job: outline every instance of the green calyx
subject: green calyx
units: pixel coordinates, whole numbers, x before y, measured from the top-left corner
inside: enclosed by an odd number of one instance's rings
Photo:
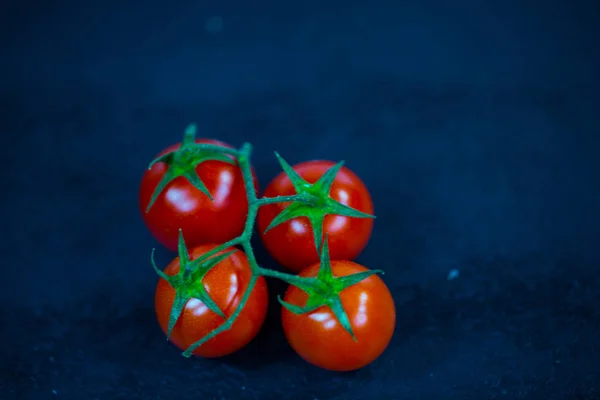
[[[151,258],[152,267],[160,277],[166,280],[176,293],[169,319],[167,338],[171,336],[172,330],[189,300],[195,298],[205,304],[207,308],[224,319],[222,324],[186,349],[182,354],[186,357],[191,357],[193,351],[221,333],[230,329],[246,305],[258,280],[262,276],[280,279],[305,291],[309,295],[305,307],[299,307],[285,302],[279,298],[282,305],[292,312],[298,314],[311,312],[322,306],[329,307],[346,331],[356,340],[349,320],[340,300],[340,293],[345,289],[380,271],[373,270],[342,277],[332,276],[327,239],[322,240],[322,226],[325,215],[334,214],[360,218],[375,218],[373,216],[348,207],[332,199],[329,194],[332,183],[343,164],[339,163],[331,168],[314,184],[307,183],[275,152],[283,170],[289,176],[296,191],[296,195],[256,198],[250,159],[252,147],[248,142],[238,149],[214,145],[195,143],[196,126],[192,124],[187,127],[180,149],[156,158],[150,163],[149,170],[156,162],[165,162],[168,167],[166,174],[157,187],[148,206],[147,212],[166,185],[177,177],[184,176],[199,190],[213,199],[195,171],[198,164],[208,160],[222,161],[240,167],[248,202],[248,210],[244,232],[237,237],[217,246],[194,260],[190,259],[181,229],[179,231],[178,252],[180,268],[176,275],[167,275],[155,265],[153,248]],[[276,203],[291,203],[276,218],[267,229],[268,230],[287,220],[303,216],[309,219],[315,233],[315,243],[321,259],[320,269],[316,277],[303,277],[259,267],[250,243],[259,207]],[[235,251],[227,251],[234,246],[240,246],[246,255],[252,275],[236,309],[227,317],[213,301],[204,286],[203,279],[207,273]]]
[[[357,340],[353,332],[350,321],[343,307],[340,297],[340,293],[345,289],[358,283],[372,275],[379,273],[383,274],[382,270],[371,270],[345,276],[337,277],[333,275],[330,262],[327,237],[326,237],[323,244],[320,256],[320,268],[316,277],[303,277],[299,276],[287,277],[281,277],[281,279],[297,287],[306,293],[308,297],[306,304],[302,307],[285,302],[278,295],[278,301],[291,312],[298,315],[312,312],[324,306],[329,307],[334,314],[341,325],[351,336],[354,341]]]
[[[208,253],[194,260],[190,260],[181,229],[179,230],[178,253],[180,264],[179,272],[175,275],[167,275],[157,267],[154,258],[154,249],[151,255],[151,262],[154,269],[158,275],[169,283],[176,293],[174,303],[170,315],[168,327],[167,339],[171,337],[172,330],[181,314],[187,302],[193,298],[200,300],[209,309],[224,319],[227,318],[223,312],[212,299],[206,290],[203,283],[203,279],[212,268],[235,252],[237,250],[233,250],[220,255],[212,255]]]
[[[200,163],[211,160],[220,161],[233,165],[237,163],[230,155],[237,155],[237,151],[221,146],[210,144],[200,144],[195,142],[196,130],[196,124],[190,124],[185,131],[181,146],[176,150],[160,156],[151,161],[148,167],[150,170],[157,162],[164,162],[167,166],[167,171],[155,189],[146,210],[146,214],[150,210],[159,195],[171,181],[179,177],[183,176],[197,189],[213,200],[212,196],[205,185],[196,172],[196,168]]]
[[[344,160],[338,163],[327,170],[318,181],[312,184],[303,179],[276,151],[275,154],[283,170],[289,178],[296,192],[298,199],[288,206],[272,220],[269,226],[265,229],[264,233],[285,222],[300,217],[307,217],[312,227],[314,237],[314,241],[317,252],[321,249],[323,236],[323,223],[326,215],[337,215],[358,218],[375,218],[375,216],[360,211],[345,205],[331,198],[330,191],[332,185],[337,174],[344,164]]]

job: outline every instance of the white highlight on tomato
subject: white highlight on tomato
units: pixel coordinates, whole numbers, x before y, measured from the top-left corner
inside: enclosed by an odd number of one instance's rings
[[[344,205],[348,205],[349,200],[350,196],[348,192],[346,190],[342,189],[341,189],[337,191],[337,193],[339,198],[338,201],[339,202]]]
[[[361,292],[359,296],[359,304],[358,311],[354,318],[354,325],[359,327],[364,325],[368,321],[367,312],[367,304],[369,297],[366,292]]]
[[[329,229],[330,232],[334,232],[336,231],[343,230],[348,221],[346,217],[342,216],[336,215],[328,225]]]
[[[232,274],[230,277],[230,282],[231,284],[229,290],[228,296],[227,303],[231,302],[238,292],[239,288],[239,283],[237,274]]]
[[[293,231],[297,233],[302,234],[307,232],[307,225],[302,222],[298,220],[292,220],[290,224],[291,227]]]
[[[191,196],[187,196],[185,191],[177,188],[172,188],[167,191],[166,195],[166,199],[171,203],[176,205],[178,209],[184,212],[189,212],[193,210],[197,205],[197,201]]]
[[[328,226],[331,232],[339,231],[344,229],[348,221],[346,217],[337,215],[332,217],[334,218],[329,222]],[[336,192],[338,198],[338,202],[344,205],[348,205],[350,197],[349,193],[345,189],[341,189]]]
[[[327,312],[320,312],[316,313],[310,314],[309,318],[310,318],[318,322],[323,322],[323,324],[324,328],[329,330],[334,328],[337,324],[335,317],[331,313]]]
[[[233,186],[234,178],[230,171],[224,170],[219,173],[218,179],[219,185],[218,183],[218,188],[214,194],[212,194],[215,202],[220,202],[224,201],[231,191]]]
[[[186,308],[192,311],[195,316],[201,316],[205,314],[209,309],[208,308],[203,302],[198,299],[194,298],[190,298],[186,304]]]

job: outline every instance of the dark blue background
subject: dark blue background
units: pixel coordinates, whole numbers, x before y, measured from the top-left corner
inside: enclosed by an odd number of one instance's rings
[[[2,238],[0,398],[5,399],[414,399],[599,399],[600,391],[599,162],[598,5],[590,1],[512,1],[314,2],[232,1],[127,2],[5,2],[0,8],[0,57]],[[202,135],[240,145],[247,140],[255,145],[253,160],[263,187],[280,171],[272,152],[277,150],[292,163],[315,158],[343,159],[371,188],[378,217],[371,242],[358,261],[370,267],[383,269],[398,306],[397,332],[387,352],[372,366],[351,374],[329,374],[303,363],[288,347],[281,332],[276,304],[260,336],[242,352],[223,360],[186,359],[164,339],[153,314],[153,291],[157,279],[149,264],[150,249],[157,244],[143,227],[137,207],[138,182],[145,166],[160,148],[177,141],[189,122],[197,122]],[[214,35],[205,30],[205,20],[221,15],[225,29]],[[268,267],[276,267],[261,249],[258,260]],[[163,266],[172,255],[161,249],[158,259]],[[462,273],[456,281],[445,279],[452,268]],[[284,287],[273,281],[271,295],[281,294]]]

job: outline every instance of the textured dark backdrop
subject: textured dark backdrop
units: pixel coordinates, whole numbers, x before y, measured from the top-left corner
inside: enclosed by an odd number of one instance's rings
[[[1,74],[0,82],[2,241],[0,399],[403,399],[598,399],[600,395],[600,325],[598,131],[598,5],[590,1],[503,1],[311,2],[224,1],[134,2],[4,2],[0,8]],[[149,251],[156,244],[143,227],[136,204],[138,181],[147,162],[162,147],[178,140],[186,124],[196,121],[203,134],[238,145],[247,140],[255,144],[254,163],[263,186],[279,171],[272,150],[279,150],[291,163],[314,158],[345,159],[371,188],[378,216],[374,236],[359,260],[372,268],[383,268],[398,306],[397,332],[387,352],[372,366],[351,374],[329,374],[301,362],[283,340],[276,306],[258,339],[237,355],[216,362],[183,358],[158,329],[152,306],[156,277],[149,264]],[[220,15],[224,23],[222,32],[207,32],[205,20]],[[458,280],[446,280],[452,268],[461,271]],[[265,252],[259,251],[260,262],[274,267]],[[161,250],[158,261],[166,263],[172,255]],[[273,284],[271,294],[282,293],[282,285]]]

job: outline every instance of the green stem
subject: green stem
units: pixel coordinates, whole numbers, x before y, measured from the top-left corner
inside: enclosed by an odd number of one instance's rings
[[[258,207],[265,205],[277,203],[288,202],[292,202],[296,201],[307,202],[311,200],[305,196],[301,195],[291,195],[289,196],[281,196],[270,198],[263,197],[257,200]]]
[[[289,284],[296,285],[300,284],[306,278],[299,277],[299,276],[286,273],[274,270],[263,268],[259,268],[259,272],[261,276],[269,277],[281,280]]]
[[[219,145],[199,143],[194,143],[191,147],[203,150],[210,150],[221,153],[230,155],[235,157],[239,157],[240,151],[236,149],[225,147]]]
[[[226,249],[226,248],[234,246],[241,244],[242,240],[242,237],[240,236],[229,241],[214,248],[200,256],[199,259],[206,260],[208,259],[219,252]]]

